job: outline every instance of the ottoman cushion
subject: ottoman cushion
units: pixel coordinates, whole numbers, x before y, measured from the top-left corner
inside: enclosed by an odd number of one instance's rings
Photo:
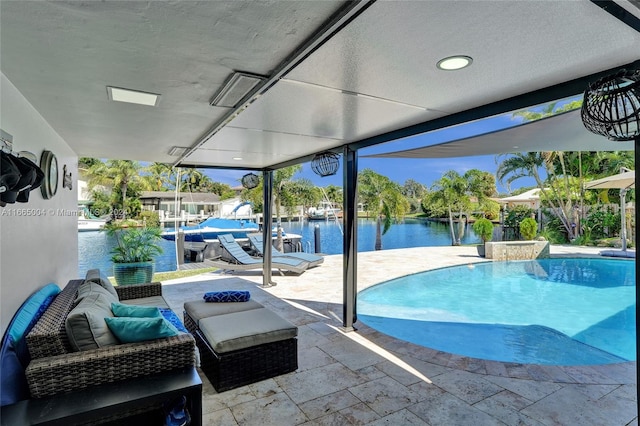
[[[203,300],[185,302],[184,308],[188,315],[199,325],[201,319],[204,318],[232,313],[245,311],[264,307],[261,304],[253,300],[249,300],[245,302],[212,303],[206,302]]]
[[[223,353],[293,338],[297,336],[297,327],[266,308],[259,308],[246,311],[232,313],[200,319],[199,328],[213,350],[219,353]]]

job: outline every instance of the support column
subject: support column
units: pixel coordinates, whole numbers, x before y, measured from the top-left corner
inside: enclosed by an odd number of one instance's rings
[[[343,246],[343,326],[346,331],[352,331],[356,329],[352,326],[357,320],[356,304],[357,290],[357,175],[358,171],[357,164],[357,152],[345,146],[343,156],[343,221],[344,225]]]
[[[640,164],[640,137],[636,137],[634,141],[635,179],[634,177],[636,183],[640,175],[638,168]],[[640,317],[636,314],[636,358],[640,351],[640,340],[637,332],[640,328]],[[637,228],[640,218],[637,198],[634,207],[635,225],[636,229],[635,233],[637,237]],[[635,274],[636,282],[639,275],[640,269],[639,263],[636,260],[635,265]],[[640,295],[636,284],[636,307],[640,305]],[[636,368],[636,383],[640,382],[640,370]],[[640,399],[637,400],[637,409],[640,410]]]
[[[262,287],[269,287],[277,284],[272,281],[272,269],[271,265],[272,261],[272,216],[273,194],[273,171],[263,171],[263,255],[263,282]]]

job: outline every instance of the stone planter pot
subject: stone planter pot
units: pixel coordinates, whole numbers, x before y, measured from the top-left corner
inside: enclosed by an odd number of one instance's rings
[[[127,285],[147,283],[152,281],[154,270],[154,264],[153,260],[148,262],[126,263],[114,263],[114,276],[118,285]]]

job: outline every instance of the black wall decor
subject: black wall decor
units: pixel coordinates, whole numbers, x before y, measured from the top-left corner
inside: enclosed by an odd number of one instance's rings
[[[58,165],[56,156],[50,151],[44,150],[41,156],[40,163],[40,167],[44,173],[44,181],[41,187],[41,191],[43,198],[48,199],[52,198],[56,194],[58,186]]]
[[[63,167],[63,188],[67,188],[72,191],[72,174],[71,172],[67,173],[67,167],[65,164]]]

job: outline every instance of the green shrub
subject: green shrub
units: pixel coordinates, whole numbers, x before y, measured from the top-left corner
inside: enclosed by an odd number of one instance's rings
[[[566,237],[564,233],[553,227],[545,226],[539,233],[538,235],[544,238],[552,244],[563,244],[567,243]]]
[[[480,237],[484,243],[491,240],[493,233],[493,223],[489,220],[485,218],[480,218],[475,221],[472,226],[474,233]]]
[[[163,252],[162,247],[158,244],[161,238],[162,231],[160,228],[144,227],[138,227],[126,228],[116,225],[109,225],[104,228],[108,235],[116,237],[117,245],[111,251],[112,256],[111,259],[113,263],[132,263],[152,261],[155,257]]]
[[[160,222],[159,215],[157,212],[153,211],[147,211],[149,210],[140,212],[139,217],[144,223],[147,227],[160,227]]]
[[[537,233],[537,222],[532,218],[526,218],[520,222],[520,233],[525,240],[533,240]]]

